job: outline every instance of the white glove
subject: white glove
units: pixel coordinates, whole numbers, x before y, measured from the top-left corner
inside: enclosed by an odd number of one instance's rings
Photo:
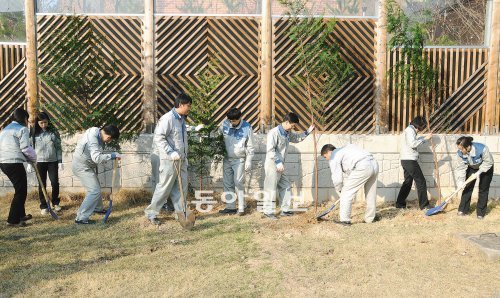
[[[117,152],[114,152],[113,154],[115,158],[113,159],[120,160],[121,158],[121,154]]]
[[[204,124],[198,124],[200,125],[196,126],[194,130],[197,131],[199,131],[205,127]]]
[[[281,172],[280,173],[284,171],[285,169],[283,163],[280,162],[279,164],[278,162],[277,166],[276,164],[277,172]]]
[[[481,171],[478,171],[472,175],[476,176],[475,177],[475,179],[479,179],[479,178],[482,173]]]
[[[170,156],[172,160],[180,160],[180,156],[179,153],[178,153],[175,151],[171,153]]]
[[[250,171],[252,168],[252,164],[251,160],[247,160],[246,159],[244,168],[246,172]]]
[[[34,171],[34,169],[32,165],[28,163],[26,170],[28,173],[33,173]]]
[[[63,171],[64,170],[64,166],[63,163],[59,163],[58,166],[59,171]]]
[[[316,128],[314,127],[316,126],[312,125],[307,129],[306,133],[307,131],[307,134],[309,134]]]

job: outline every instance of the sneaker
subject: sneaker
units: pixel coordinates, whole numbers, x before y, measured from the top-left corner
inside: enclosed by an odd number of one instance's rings
[[[59,205],[54,205],[53,208],[54,211],[58,212],[62,210],[61,206]]]
[[[156,217],[154,218],[149,218],[150,223],[157,226],[161,225],[161,223]]]
[[[22,219],[21,217],[21,221],[27,221],[32,219],[32,215],[30,214],[25,215]]]
[[[93,224],[95,223],[94,221],[84,220],[75,220],[76,225],[77,224],[81,224],[85,225],[89,224]]]
[[[26,222],[22,221],[19,221],[21,222],[15,224],[7,222],[6,225],[10,227],[23,227],[27,226]]]
[[[226,214],[233,215],[237,213],[237,209],[222,209],[224,210],[219,210],[219,212],[217,213],[222,214]]]
[[[288,211],[282,211],[280,214],[280,216],[285,217],[293,216],[294,214],[294,212]]]
[[[478,215],[477,218],[477,219],[482,220],[484,219],[484,216],[482,216]]]
[[[264,217],[265,217],[272,220],[277,220],[279,219],[275,216],[277,215],[271,214],[265,214],[264,212]]]
[[[459,216],[465,216],[466,214],[464,212],[460,211],[456,214]]]
[[[397,205],[396,203],[395,208],[400,209],[407,209],[407,206],[405,205]]]
[[[104,214],[108,211],[105,209],[104,209],[97,211],[98,210],[94,210],[94,213],[100,214]]]
[[[45,209],[41,209],[40,211],[41,215],[48,215],[49,213],[48,209],[47,208]]]

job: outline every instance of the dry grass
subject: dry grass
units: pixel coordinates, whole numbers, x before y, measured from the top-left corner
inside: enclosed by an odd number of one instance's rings
[[[60,223],[38,214],[38,202],[32,199],[27,204],[27,210],[34,215],[33,223],[25,228],[9,228],[0,224],[0,297],[51,296],[95,297],[100,296],[279,296],[283,297],[330,296],[459,296],[497,297],[500,293],[499,275],[500,261],[489,261],[474,247],[455,237],[459,233],[500,232],[500,207],[497,202],[490,202],[490,210],[485,220],[479,221],[474,216],[456,217],[456,206],[452,205],[447,212],[428,218],[420,211],[415,209],[399,212],[391,206],[383,205],[378,207],[383,220],[372,224],[362,224],[364,206],[355,206],[353,214],[354,225],[350,227],[339,226],[331,221],[317,223],[312,212],[274,222],[263,219],[256,211],[243,217],[231,216],[220,216],[215,212],[199,215],[195,228],[189,232],[183,231],[170,215],[162,214],[163,225],[158,228],[150,226],[143,216],[143,210],[151,197],[147,192],[122,192],[114,195],[115,208],[107,225],[77,226],[72,223],[83,194],[64,195],[64,207]],[[4,198],[0,201],[0,219],[6,218],[10,201]],[[94,219],[102,219],[94,214]]]

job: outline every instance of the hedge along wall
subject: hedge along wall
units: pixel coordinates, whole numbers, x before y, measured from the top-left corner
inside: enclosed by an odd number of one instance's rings
[[[373,153],[379,164],[380,171],[378,178],[378,199],[382,201],[394,201],[403,180],[403,174],[399,159],[400,135],[340,135],[326,134],[321,136],[319,145],[330,143],[340,146],[350,143],[356,144]],[[123,157],[118,178],[120,187],[130,189],[152,188],[152,181],[150,155],[152,135],[146,133],[136,140],[123,146]],[[286,172],[292,181],[294,194],[302,193],[306,202],[311,202],[313,194],[315,182],[313,177],[314,161],[312,138],[308,138],[301,143],[291,145],[285,164]],[[458,136],[454,135],[436,135],[435,139],[442,189],[444,195],[451,193],[456,187],[455,173],[452,171],[456,150],[455,142]],[[262,189],[264,178],[264,164],[266,140],[266,134],[256,134],[257,144],[256,153],[251,174],[247,175],[246,192],[253,195]],[[79,180],[72,175],[71,168],[72,151],[75,146],[78,136],[64,139],[64,171],[60,173],[60,183],[63,191],[83,191]],[[474,136],[474,140],[486,144],[490,149],[495,160],[495,168],[493,180],[490,190],[490,198],[500,198],[500,136]],[[338,198],[338,194],[332,187],[329,165],[324,159],[320,157],[319,170],[319,200]],[[433,174],[434,170],[433,158],[429,147],[422,147],[419,161],[427,181],[428,189],[433,199],[437,194],[436,186]],[[220,165],[213,167],[210,181],[204,184],[208,190],[222,191],[222,170]],[[99,167],[99,178],[103,187],[110,187],[112,163],[109,162]],[[13,190],[6,176],[0,174],[0,193],[5,193]],[[29,182],[33,189],[37,185],[34,174],[29,174]],[[416,193],[413,189],[409,198],[416,199]],[[198,187],[198,180],[193,180],[193,186]]]

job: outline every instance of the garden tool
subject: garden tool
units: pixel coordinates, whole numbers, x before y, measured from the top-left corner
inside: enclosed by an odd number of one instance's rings
[[[460,191],[464,189],[466,185],[475,180],[478,177],[475,175],[471,175],[460,187],[451,194],[439,205],[435,207],[428,210],[425,214],[427,216],[431,216],[443,211],[448,202]]]
[[[319,214],[316,218],[318,220],[322,219],[325,216],[331,212],[336,206],[340,200],[339,198],[338,200],[337,200],[326,210]]]
[[[184,193],[183,188],[181,173],[182,163],[182,158],[177,163],[174,159],[174,167],[176,171],[181,197],[183,209],[182,212],[176,212],[180,224],[183,228],[187,230],[191,230],[195,223],[196,218],[194,213],[189,211],[188,208],[187,198],[186,198]]]
[[[37,178],[38,182],[42,189],[44,197],[45,197],[47,204],[47,208],[49,211],[49,212],[53,219],[57,220],[59,219],[56,213],[52,210],[51,206],[51,202],[48,195],[45,187],[43,183],[42,182],[41,175],[40,177],[39,171],[36,165],[36,163],[32,162],[31,164],[35,171]]]
[[[111,186],[111,192],[109,198],[109,205],[107,210],[105,214],[103,219],[103,223],[107,223],[106,222],[109,216],[112,211],[113,201],[112,203],[113,190],[114,182],[115,180],[118,162],[119,161],[115,159],[113,162],[113,168]]]

